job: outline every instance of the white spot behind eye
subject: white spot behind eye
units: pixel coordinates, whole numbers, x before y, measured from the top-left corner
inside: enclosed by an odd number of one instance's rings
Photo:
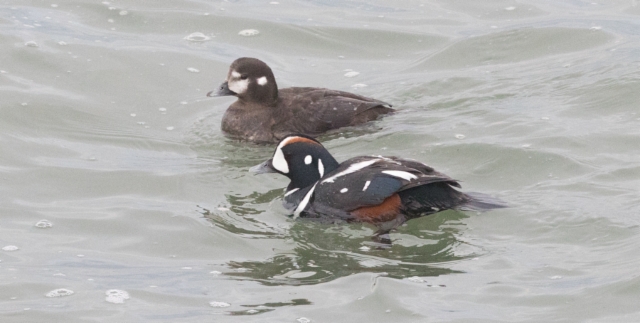
[[[307,155],[304,160],[305,164],[308,165],[312,163],[312,157],[311,155]]]
[[[348,188],[344,188],[339,191],[342,193],[346,193],[348,190]]]
[[[231,73],[231,75],[235,78],[240,78],[241,74],[234,70]]]
[[[262,77],[261,77],[257,79],[257,83],[262,86],[263,86],[268,83],[268,81],[266,77],[264,76]]]
[[[321,159],[318,159],[318,169],[320,177],[321,178],[323,177],[324,173],[324,167]]]
[[[366,182],[362,190],[362,191],[366,191],[366,190],[369,186],[371,182],[372,181],[366,181]]]
[[[403,171],[391,170],[386,170],[381,172],[395,177],[396,177],[404,179],[410,181],[417,178],[418,177],[408,172]]]

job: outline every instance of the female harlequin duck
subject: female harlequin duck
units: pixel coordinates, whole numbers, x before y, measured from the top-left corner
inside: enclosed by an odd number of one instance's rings
[[[272,158],[263,163],[252,168],[255,173],[277,172],[286,176],[291,180],[284,196],[284,207],[293,213],[294,218],[301,217],[324,219],[336,219],[352,222],[363,222],[370,223],[378,227],[377,238],[389,242],[387,233],[407,220],[449,209],[485,210],[506,207],[498,201],[478,194],[472,195],[460,192],[453,187],[461,187],[457,181],[420,162],[396,157],[368,156],[355,157],[339,164],[326,149],[315,139],[302,135],[290,135],[280,141]]]
[[[243,57],[234,61],[230,67],[226,80],[217,91],[210,91],[206,96],[235,96],[239,99],[232,104],[224,114],[222,122],[222,130],[231,137],[259,143],[274,143],[292,133],[302,133],[313,137],[332,129],[361,124],[375,119],[382,115],[394,111],[388,103],[350,93],[321,88],[303,87],[295,87],[278,90],[272,70],[263,62],[254,58]]]

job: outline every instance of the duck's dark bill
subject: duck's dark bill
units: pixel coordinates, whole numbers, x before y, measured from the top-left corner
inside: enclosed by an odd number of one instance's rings
[[[207,93],[207,96],[209,97],[230,96],[234,96],[238,94],[230,90],[228,86],[228,82],[225,82],[221,84],[217,90],[211,91]]]
[[[270,159],[258,165],[251,167],[249,171],[255,174],[271,173],[275,173],[277,172],[273,167],[271,163],[272,159]]]

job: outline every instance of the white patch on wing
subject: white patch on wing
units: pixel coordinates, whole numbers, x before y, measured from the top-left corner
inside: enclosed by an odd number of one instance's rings
[[[395,177],[396,177],[404,179],[408,181],[418,178],[418,177],[410,173],[405,171],[390,170],[386,170],[381,172]]]
[[[287,192],[286,192],[284,196],[286,197],[290,195],[299,190],[299,188],[295,188],[291,190]]]
[[[328,182],[333,183],[336,178],[349,174],[353,173],[364,168],[369,166],[375,163],[381,159],[371,159],[373,160],[369,160],[352,164],[345,170],[326,179],[321,182],[324,183]]]
[[[262,86],[263,86],[268,83],[268,81],[266,77],[267,76],[262,76],[264,77],[261,77],[257,79],[257,83]]]
[[[348,188],[344,188],[340,190],[340,193],[346,193],[348,190]]]
[[[272,160],[272,166],[277,170],[283,173],[287,174],[289,171],[288,163],[287,162],[282,151],[282,148],[292,139],[298,137],[290,137],[280,142],[280,143],[277,147]]]
[[[235,78],[240,78],[241,74],[234,70],[231,73],[231,75]]]
[[[300,203],[296,208],[294,211],[294,215],[293,217],[294,219],[298,218],[300,214],[306,207],[313,193],[318,182],[317,181],[314,185],[305,196]]]
[[[372,181],[366,181],[366,182],[362,190],[362,191],[366,191],[366,190],[369,186],[371,182]]]
[[[321,159],[318,159],[318,169],[320,177],[321,178],[323,177],[324,173],[324,167]]]
[[[249,83],[249,79],[242,80],[234,79],[233,79],[228,82],[228,86],[230,90],[238,94],[240,94],[245,93],[248,87]]]
[[[402,163],[393,159],[379,155],[375,156],[373,156],[381,159],[382,159],[386,161],[400,165],[402,165]]]
[[[304,160],[305,164],[308,165],[312,163],[312,157],[311,155],[307,155]]]

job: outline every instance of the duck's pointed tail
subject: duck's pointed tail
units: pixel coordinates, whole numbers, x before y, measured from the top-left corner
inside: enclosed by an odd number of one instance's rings
[[[505,208],[510,207],[507,203],[500,199],[483,193],[472,192],[470,193],[464,193],[470,198],[470,200],[458,208],[461,210],[472,211],[485,211],[494,209]]]

